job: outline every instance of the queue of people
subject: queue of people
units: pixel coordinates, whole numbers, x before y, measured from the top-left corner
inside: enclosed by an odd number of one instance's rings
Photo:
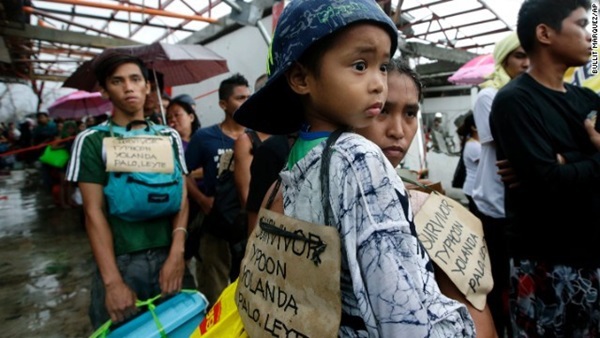
[[[594,244],[600,237],[593,214],[600,205],[600,135],[587,115],[600,106],[598,95],[587,89],[563,83],[565,70],[588,62],[592,35],[586,31],[589,0],[525,0],[519,12],[517,31],[496,43],[494,51],[495,69],[483,84],[462,129],[466,182],[464,188],[470,212],[480,220],[490,257],[494,286],[483,309],[477,309],[466,299],[463,286],[453,283],[434,262],[417,236],[409,188],[395,172],[416,134],[423,90],[418,74],[402,59],[393,58],[399,38],[396,26],[372,0],[294,0],[281,13],[268,58],[268,75],[257,78],[253,89],[243,75],[235,73],[219,85],[219,104],[225,119],[216,125],[200,126],[194,99],[186,93],[157,102],[163,86],[137,57],[115,53],[95,62],[94,71],[103,95],[112,101],[114,109],[109,117],[80,130],[75,121],[64,121],[61,129],[44,114],[38,114],[38,130],[31,133],[38,142],[77,136],[61,146],[70,151],[70,162],[57,176],[62,187],[61,202],[67,203],[75,183],[81,192],[85,223],[96,266],[91,291],[90,318],[95,329],[109,320],[120,324],[137,314],[136,300],[172,295],[183,289],[197,289],[214,305],[224,289],[240,275],[240,263],[248,237],[255,229],[259,212],[271,190],[278,196],[277,213],[314,224],[328,224],[339,231],[341,250],[341,320],[338,335],[347,337],[600,337],[600,270]],[[337,17],[313,21],[309,29],[299,21],[319,15],[319,3],[339,10]],[[151,138],[161,150],[151,149],[143,168],[136,141]],[[337,132],[342,133],[332,146],[329,168],[320,168],[327,138]],[[14,126],[7,126],[2,141],[18,142],[25,136]],[[223,230],[243,223],[242,240],[232,240]],[[235,221],[225,221],[214,214],[224,210],[226,201]],[[328,173],[330,184],[323,190],[321,173]],[[223,198],[225,189],[233,193],[235,202]],[[163,103],[167,121],[158,113],[158,105]],[[326,220],[325,204],[333,211]],[[226,171],[233,173],[228,184]],[[118,143],[130,137],[132,143]]]

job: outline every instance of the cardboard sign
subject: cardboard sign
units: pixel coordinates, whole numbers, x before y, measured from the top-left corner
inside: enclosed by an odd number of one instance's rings
[[[249,239],[241,268],[236,297],[239,312],[249,337],[314,337],[322,338],[337,337],[341,319],[341,302],[340,279],[341,256],[339,235],[336,228],[301,221],[263,208],[259,214],[259,220],[264,226],[256,226]],[[281,229],[298,237],[292,238],[278,234]],[[265,225],[269,225],[270,230],[266,231]]]
[[[169,137],[165,136],[159,136],[146,135],[142,136],[130,137],[125,138],[109,137],[103,139],[103,143],[106,154],[106,172],[142,172],[165,173],[172,173],[174,170],[174,161],[172,145]]]
[[[419,240],[427,251],[432,260],[445,272],[472,305],[479,310],[483,310],[486,303],[486,297],[493,287],[493,280],[487,246],[484,237],[481,221],[459,203],[445,196],[431,192],[415,216],[414,220]]]

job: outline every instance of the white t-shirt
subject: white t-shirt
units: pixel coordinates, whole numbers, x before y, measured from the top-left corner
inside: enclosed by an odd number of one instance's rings
[[[473,191],[475,184],[475,179],[478,166],[480,159],[481,143],[474,139],[469,139],[466,143],[464,148],[463,153],[462,159],[466,169],[466,176],[465,181],[463,185],[463,191],[466,195],[471,196],[473,195]]]
[[[480,212],[490,217],[497,218],[505,218],[504,197],[504,185],[498,173],[496,152],[496,146],[490,128],[489,119],[493,100],[497,92],[495,88],[485,88],[478,93],[473,111],[475,123],[478,131],[479,140],[481,144],[480,160],[476,174],[472,197]]]

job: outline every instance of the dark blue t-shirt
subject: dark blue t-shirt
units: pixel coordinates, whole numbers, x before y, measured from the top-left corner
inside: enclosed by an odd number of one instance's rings
[[[232,151],[234,144],[234,140],[222,132],[218,124],[203,128],[195,132],[190,141],[185,152],[185,157],[188,168],[190,172],[198,168],[204,168],[204,173],[203,186],[201,188],[202,192],[208,196],[214,196],[215,192],[215,187],[217,180],[218,166],[221,155],[227,151]]]

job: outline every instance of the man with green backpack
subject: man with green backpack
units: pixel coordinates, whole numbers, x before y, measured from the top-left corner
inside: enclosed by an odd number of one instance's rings
[[[184,288],[195,288],[193,278],[184,265],[184,247],[188,209],[184,179],[187,172],[180,138],[175,130],[144,120],[143,108],[146,96],[149,91],[148,71],[140,59],[125,54],[112,54],[94,62],[94,71],[104,97],[110,99],[114,107],[112,117],[104,123],[80,133],[74,142],[71,159],[67,171],[67,180],[78,183],[83,199],[86,227],[97,267],[92,283],[91,294],[90,317],[93,327],[97,328],[110,319],[114,322],[120,322],[132,316],[137,310],[135,304],[137,298],[143,300],[160,294],[167,295],[174,294]]]

